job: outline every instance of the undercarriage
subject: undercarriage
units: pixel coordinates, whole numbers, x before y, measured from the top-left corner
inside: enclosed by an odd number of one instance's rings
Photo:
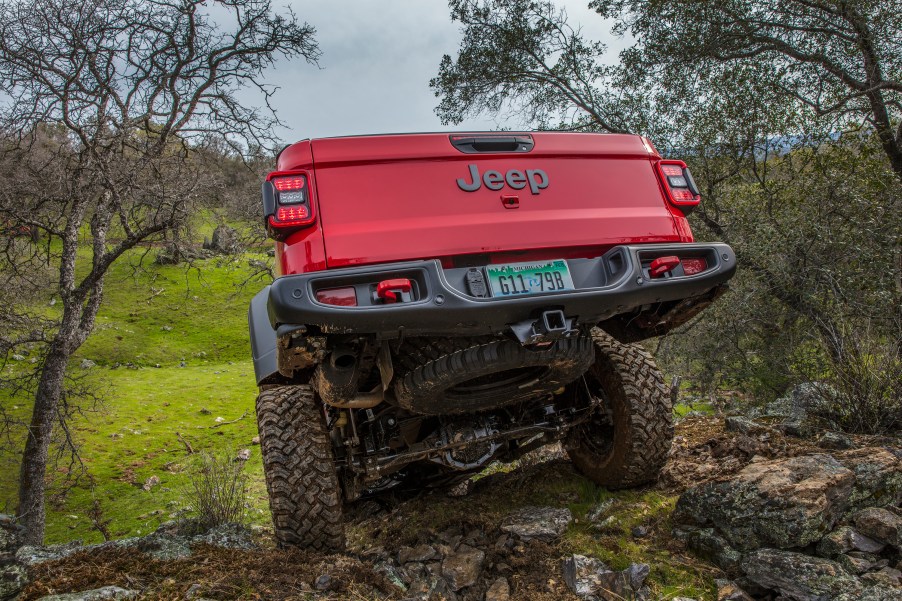
[[[421,487],[460,479],[480,470],[493,461],[510,462],[544,445],[563,440],[571,429],[587,421],[594,411],[603,411],[603,400],[590,394],[584,380],[580,379],[555,395],[474,415],[429,416],[417,415],[398,407],[389,406],[379,409],[345,410],[327,409],[336,462],[342,472],[342,481],[346,500],[404,485]]]

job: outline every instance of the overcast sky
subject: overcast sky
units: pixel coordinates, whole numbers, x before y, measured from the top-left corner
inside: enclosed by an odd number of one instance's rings
[[[437,101],[427,84],[436,75],[442,54],[456,55],[460,38],[460,24],[451,22],[446,0],[292,0],[287,2],[301,19],[317,28],[316,38],[322,51],[319,70],[301,60],[283,61],[267,74],[267,81],[280,87],[272,102],[287,127],[279,136],[287,142],[305,138],[356,134],[447,130],[433,112]],[[581,24],[587,36],[606,41],[614,53],[623,45],[620,41],[611,38],[608,25],[587,8],[588,0],[557,0],[558,5],[566,7],[572,25]],[[489,117],[471,120],[454,129],[497,129],[497,123]],[[507,127],[519,127],[519,123],[507,123]]]

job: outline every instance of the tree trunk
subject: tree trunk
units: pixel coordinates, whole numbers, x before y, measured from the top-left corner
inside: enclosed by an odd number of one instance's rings
[[[50,444],[57,410],[62,394],[66,367],[68,363],[70,354],[64,350],[64,346],[57,338],[46,358],[41,374],[35,399],[35,404],[21,463],[18,517],[25,530],[25,543],[32,545],[43,545],[45,522],[45,475]]]

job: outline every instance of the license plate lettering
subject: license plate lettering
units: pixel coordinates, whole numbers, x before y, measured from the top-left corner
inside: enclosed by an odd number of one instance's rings
[[[555,260],[541,263],[526,263],[502,265],[492,265],[485,267],[493,297],[502,297],[534,294],[544,292],[551,292],[575,289],[565,260]]]

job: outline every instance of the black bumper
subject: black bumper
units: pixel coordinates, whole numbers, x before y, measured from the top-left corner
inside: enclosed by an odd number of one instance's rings
[[[267,306],[269,320],[276,333],[285,333],[300,326],[315,327],[324,333],[348,333],[375,334],[384,338],[417,335],[468,335],[491,334],[509,331],[510,324],[536,317],[549,310],[558,310],[582,324],[594,324],[642,308],[704,295],[721,286],[731,278],[736,268],[735,254],[728,245],[717,243],[695,244],[655,244],[614,247],[601,257],[590,259],[569,259],[568,263],[576,289],[571,291],[542,293],[523,297],[478,298],[470,294],[465,281],[467,268],[444,269],[438,260],[418,261],[339,269],[280,277],[269,287]],[[325,305],[315,300],[316,290],[348,286],[364,287],[372,282],[404,277],[416,282],[417,298],[409,303],[352,307]],[[649,278],[647,265],[652,259],[668,255],[706,258],[708,269],[692,276],[681,275],[681,267],[664,278]]]

